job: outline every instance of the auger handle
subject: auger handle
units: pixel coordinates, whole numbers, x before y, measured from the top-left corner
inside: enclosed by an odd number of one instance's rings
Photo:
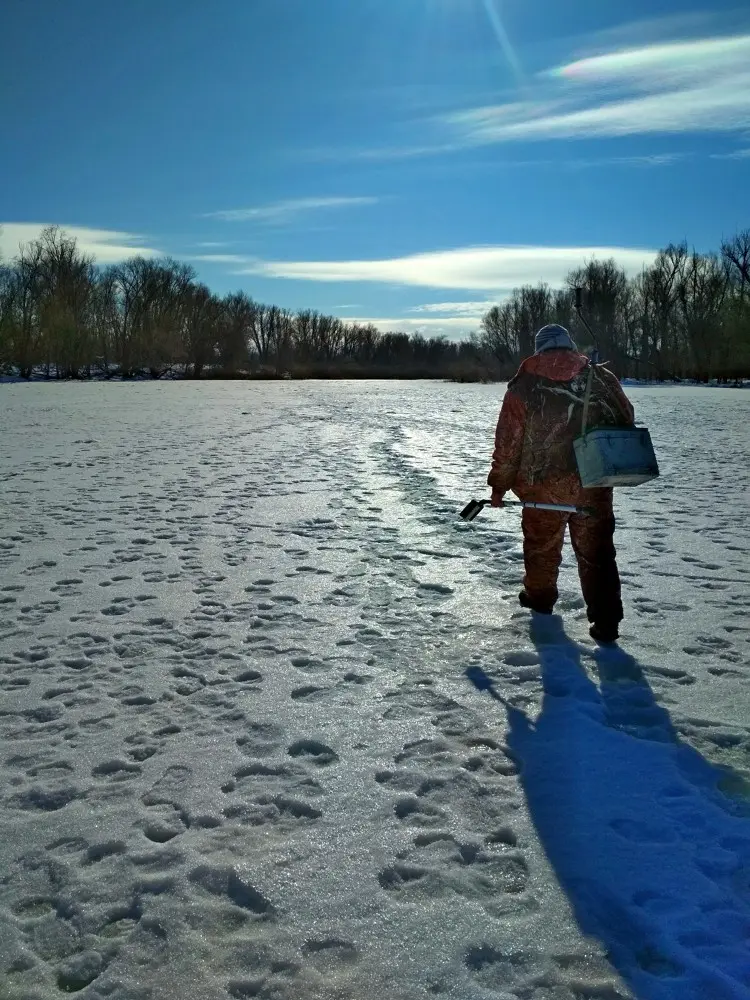
[[[503,500],[503,507],[516,507],[537,509],[594,516],[595,512],[593,508],[582,506],[526,501],[507,501]],[[491,499],[478,500],[474,499],[460,512],[460,517],[465,521],[469,522],[475,519],[480,512],[487,506],[491,506]]]

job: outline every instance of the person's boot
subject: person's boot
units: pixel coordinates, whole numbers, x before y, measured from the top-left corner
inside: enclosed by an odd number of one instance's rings
[[[549,604],[542,604],[533,600],[525,590],[522,590],[519,594],[519,603],[524,607],[543,615],[551,615],[553,612],[553,606]]]
[[[617,624],[605,622],[594,622],[589,629],[589,633],[592,639],[603,645],[611,645],[616,643],[619,638],[619,632]]]

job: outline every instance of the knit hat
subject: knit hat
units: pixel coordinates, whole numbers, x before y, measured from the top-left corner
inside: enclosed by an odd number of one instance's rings
[[[556,324],[549,324],[540,329],[537,333],[535,339],[535,353],[538,354],[544,351],[554,349],[566,349],[576,351],[577,348],[568,331],[560,325]]]

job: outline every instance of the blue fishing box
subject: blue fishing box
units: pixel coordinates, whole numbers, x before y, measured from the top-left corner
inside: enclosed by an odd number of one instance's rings
[[[659,477],[659,470],[649,431],[644,427],[604,427],[588,430],[573,442],[578,469],[583,487],[606,487],[635,486]]]

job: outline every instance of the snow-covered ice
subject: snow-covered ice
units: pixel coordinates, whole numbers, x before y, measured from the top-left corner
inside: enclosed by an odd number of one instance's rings
[[[750,663],[750,396],[729,389],[629,388],[639,419],[650,427],[664,476],[654,483],[617,493],[618,545],[627,617],[618,651],[599,651],[589,639],[569,549],[563,567],[559,616],[534,619],[516,605],[523,562],[518,512],[489,510],[467,525],[456,514],[472,496],[482,496],[502,387],[428,383],[184,383],[4,385],[0,391],[0,998],[45,1000],[67,994],[115,1000],[356,998],[490,1000],[736,1000],[750,996],[750,725],[746,677]]]

